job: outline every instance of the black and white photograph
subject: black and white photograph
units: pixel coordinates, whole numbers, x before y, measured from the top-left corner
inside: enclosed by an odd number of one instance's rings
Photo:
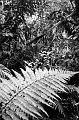
[[[79,120],[79,0],[0,0],[0,120]]]

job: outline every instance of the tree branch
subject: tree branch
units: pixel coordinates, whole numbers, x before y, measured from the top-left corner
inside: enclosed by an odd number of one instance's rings
[[[67,18],[71,17],[72,15],[74,15],[74,12],[71,13],[70,15],[66,16],[62,21],[60,21],[54,25],[54,26],[48,29],[48,26],[45,28],[45,30],[49,31],[59,26],[60,24],[63,23]],[[29,45],[32,44],[34,42],[38,41],[39,39],[46,35],[47,33],[42,34],[34,39],[32,40],[30,42],[28,41],[26,42],[26,45]],[[51,24],[52,25],[52,24]],[[48,30],[47,29],[48,29]]]
[[[36,42],[46,34],[43,34],[39,36],[34,39],[33,38],[30,42],[28,41],[27,40],[26,45],[29,45],[33,43],[34,42]]]

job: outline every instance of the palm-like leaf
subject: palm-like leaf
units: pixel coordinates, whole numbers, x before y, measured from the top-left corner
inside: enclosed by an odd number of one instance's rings
[[[6,120],[18,120],[21,118],[26,120],[27,118],[28,120],[28,115],[30,115],[35,118],[42,117],[42,116],[41,112],[47,115],[48,115],[46,111],[44,109],[42,105],[43,104],[47,105],[48,106],[52,107],[57,105],[58,108],[63,108],[59,106],[58,105],[58,100],[61,99],[57,94],[58,90],[60,92],[66,92],[67,88],[68,89],[66,85],[67,79],[68,79],[74,74],[76,73],[67,71],[59,70],[61,71],[55,70],[49,70],[49,71],[46,69],[42,71],[41,69],[37,70],[37,68],[34,75],[33,71],[28,67],[26,67],[26,71],[25,72],[22,68],[21,70],[24,76],[24,78],[18,73],[14,71],[14,72],[16,76],[15,78],[10,72],[8,72],[9,70],[6,71],[2,70],[3,74],[4,74],[10,79],[7,79],[3,77],[0,76],[0,103],[2,103],[1,112],[2,117]],[[60,109],[60,110],[62,114],[62,109]]]

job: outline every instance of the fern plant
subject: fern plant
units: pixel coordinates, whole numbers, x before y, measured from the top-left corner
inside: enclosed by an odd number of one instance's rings
[[[35,70],[35,75],[34,73],[30,68],[26,66],[26,70],[25,72],[22,68],[21,70],[24,76],[23,78],[19,73],[15,72],[17,71],[12,71],[15,73],[16,77],[13,76],[7,68],[3,69],[1,69],[1,72],[7,77],[1,76],[0,77],[0,106],[1,110],[0,113],[1,117],[5,120],[28,120],[29,118],[29,116],[31,116],[36,119],[40,117],[42,118],[44,114],[48,116],[48,114],[43,107],[43,103],[45,105],[54,108],[52,107],[58,108],[61,113],[63,113],[63,111],[62,107],[59,102],[60,96],[56,93],[59,92],[67,92],[68,88],[66,84],[68,79],[74,74],[75,74],[74,72],[59,70],[51,70],[50,68],[49,72],[47,69],[41,70],[42,69]]]

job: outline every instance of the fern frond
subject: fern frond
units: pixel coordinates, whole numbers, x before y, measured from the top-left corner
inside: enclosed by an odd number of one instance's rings
[[[62,108],[57,104],[61,98],[60,97],[57,93],[58,92],[67,92],[65,91],[69,89],[68,88],[66,84],[68,79],[73,75],[76,74],[73,72],[60,70],[52,70],[50,69],[49,71],[46,69],[42,71],[41,69],[37,70],[36,68],[35,73],[34,75],[33,71],[30,68],[26,66],[26,70],[25,72],[22,68],[21,70],[24,76],[24,78],[18,73],[15,70],[14,72],[16,76],[15,78],[10,72],[9,72],[2,70],[2,72],[10,79],[5,79],[5,78],[0,76],[1,77],[0,84],[0,103],[2,103],[1,112],[2,112],[1,114],[5,120],[6,120],[5,118],[12,120],[18,120],[21,118],[27,120],[28,120],[28,115],[29,115],[36,118],[41,117],[42,117],[41,112],[47,115],[48,115],[46,111],[44,109],[42,105],[43,104],[44,104],[51,107],[56,106],[58,106],[60,112],[62,113]],[[9,71],[8,68],[7,70]]]
[[[54,107],[55,110],[58,109],[60,113],[64,115],[65,116],[63,107],[61,103],[57,101],[56,100],[56,105]]]
[[[5,67],[4,65],[0,64],[0,78],[7,79],[7,77],[3,72],[3,71],[10,74],[10,70]]]

